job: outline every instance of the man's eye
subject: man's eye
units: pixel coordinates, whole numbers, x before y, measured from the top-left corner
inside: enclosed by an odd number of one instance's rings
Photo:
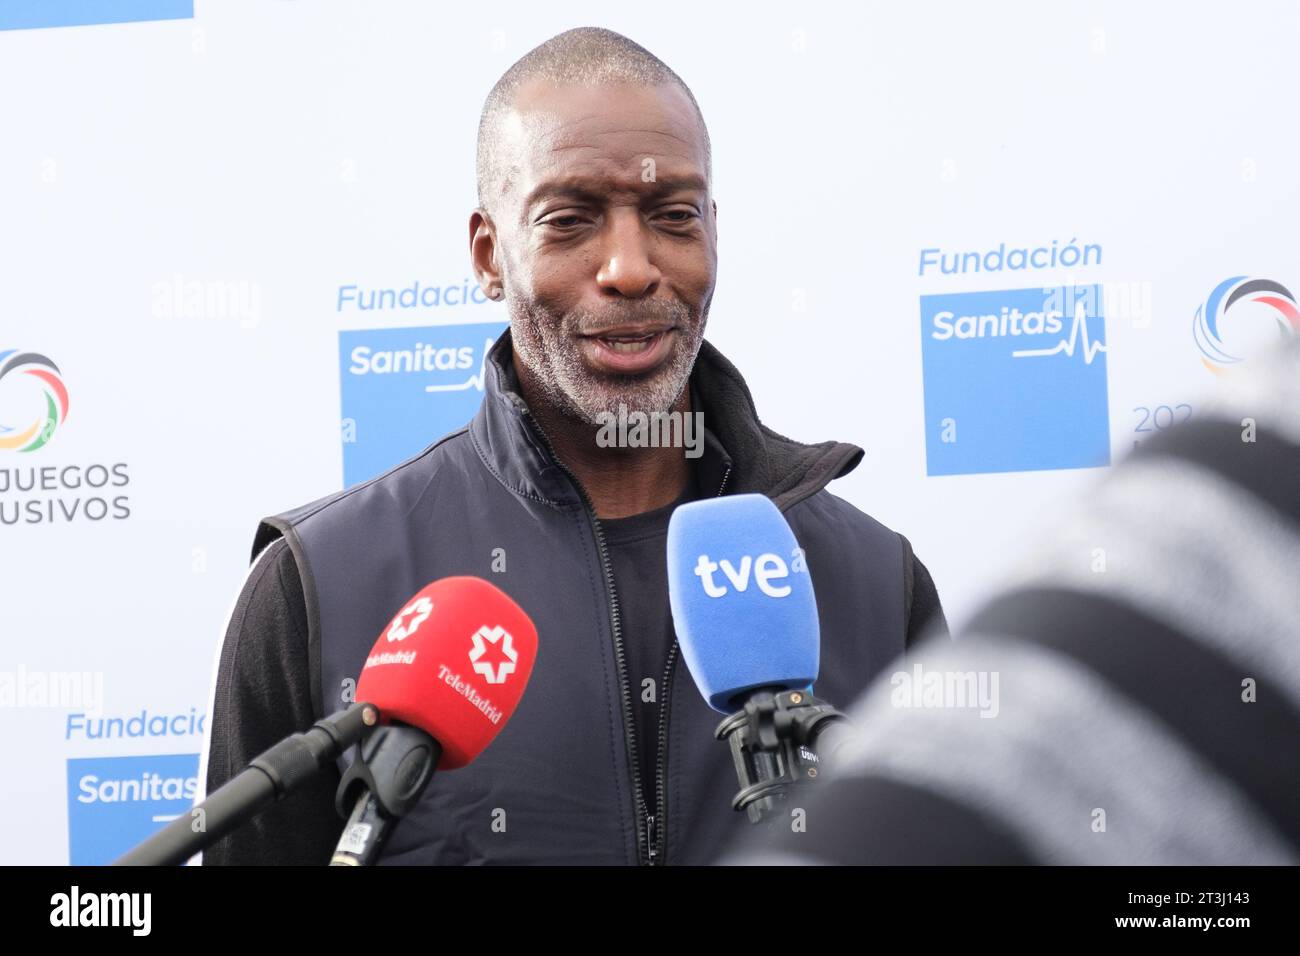
[[[677,210],[670,210],[663,214],[666,217],[672,217],[676,216],[682,218],[673,218],[668,221],[675,223],[683,223],[687,222],[695,217],[695,213],[691,210],[679,209]]]
[[[576,215],[565,215],[551,218],[545,221],[544,225],[566,228],[578,224],[580,217]]]

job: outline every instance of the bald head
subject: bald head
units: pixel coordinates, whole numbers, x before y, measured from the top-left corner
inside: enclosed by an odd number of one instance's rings
[[[711,184],[711,147],[704,119],[691,91],[675,72],[650,52],[621,34],[602,28],[584,27],[563,32],[530,51],[507,70],[489,93],[481,114],[477,140],[476,173],[479,206],[493,212],[502,194],[511,187],[510,172],[519,140],[512,134],[512,119],[531,90],[550,84],[594,87],[621,85],[648,87],[673,85],[685,95],[699,123],[704,146],[707,177]]]

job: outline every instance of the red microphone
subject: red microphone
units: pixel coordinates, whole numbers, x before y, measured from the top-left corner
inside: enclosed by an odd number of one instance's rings
[[[360,674],[355,699],[376,705],[385,722],[396,720],[424,730],[442,745],[439,769],[456,769],[469,763],[492,741],[513,714],[530,676],[537,650],[537,632],[532,620],[507,594],[483,579],[467,576],[443,578],[424,587],[395,615],[376,642]]]
[[[532,620],[509,596],[482,578],[463,576],[436,580],[414,595],[390,621],[369,653],[358,682],[356,699],[379,709],[380,723],[362,743],[360,753],[341,781],[335,802],[342,816],[354,808],[330,865],[363,865],[375,860],[391,825],[413,807],[436,768],[452,770],[466,765],[482,752],[509,721],[526,687],[537,654],[537,632]]]

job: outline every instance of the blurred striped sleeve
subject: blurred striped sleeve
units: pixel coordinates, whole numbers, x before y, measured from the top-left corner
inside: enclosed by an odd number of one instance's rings
[[[1300,858],[1300,555],[1300,339],[1229,383],[1189,421],[1159,433],[1091,484],[1082,498],[1013,569],[1007,585],[973,617],[956,641],[929,641],[870,689],[852,713],[858,732],[829,779],[799,795],[802,825],[753,831],[724,863],[829,863],[1295,864]],[[918,707],[905,691],[930,680],[987,694],[973,706]]]

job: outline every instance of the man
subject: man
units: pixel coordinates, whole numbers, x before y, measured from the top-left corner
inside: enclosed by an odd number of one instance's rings
[[[711,736],[717,721],[682,671],[667,600],[665,538],[671,509],[693,498],[744,492],[766,493],[784,510],[807,556],[822,618],[821,696],[849,701],[929,623],[945,626],[934,584],[905,539],[823,489],[857,465],[863,450],[846,443],[801,444],[762,427],[740,373],[702,338],[716,278],[716,222],[708,133],[692,94],[672,71],[642,48],[609,30],[581,29],[561,34],[526,55],[503,76],[485,102],[478,142],[479,207],[470,218],[470,252],[485,293],[509,306],[510,328],[490,351],[483,404],[471,424],[368,483],[263,522],[255,539],[255,563],[229,623],[218,670],[205,778],[211,792],[272,742],[341,707],[375,637],[408,597],[432,579],[465,574],[487,578],[511,595],[535,621],[539,634],[538,660],[518,711],[485,753],[468,768],[436,775],[416,809],[395,828],[383,861],[395,863],[649,863],[709,861],[744,822],[728,805],[737,785],[727,749]],[[325,863],[341,831],[331,775],[205,853],[206,862]],[[599,427],[621,407],[631,412],[703,413],[703,454],[692,458],[679,447],[604,447]]]

